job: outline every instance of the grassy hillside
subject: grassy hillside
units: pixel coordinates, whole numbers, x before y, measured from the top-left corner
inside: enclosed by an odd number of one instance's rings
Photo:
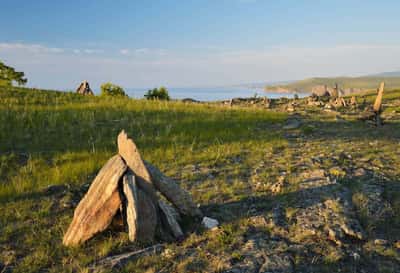
[[[133,261],[115,272],[259,272],[254,270],[263,268],[267,271],[288,272],[395,272],[400,270],[400,148],[400,91],[388,92],[384,98],[386,124],[378,129],[356,119],[359,109],[344,109],[334,112],[306,106],[306,100],[300,100],[295,114],[285,112],[278,103],[269,110],[257,107],[230,107],[214,104],[186,104],[179,102],[169,102],[91,97],[62,92],[0,87],[0,272],[89,272],[89,265],[100,258],[145,247],[129,243],[126,231],[114,226],[77,248],[62,247],[62,237],[70,222],[75,208],[100,168],[116,151],[116,135],[124,128],[135,140],[144,158],[155,164],[168,175],[175,178],[191,193],[205,215],[218,219],[222,225],[217,231],[208,231],[190,223],[186,224],[187,237],[181,242],[165,244],[166,250],[162,255],[154,255]],[[287,123],[295,118],[301,125],[288,130]],[[372,92],[368,97],[368,102],[374,98]]]
[[[19,261],[15,270],[21,272],[36,272],[49,268],[54,272],[60,272],[62,267],[78,269],[94,258],[106,255],[122,245],[128,245],[126,233],[107,234],[80,249],[66,249],[61,246],[62,236],[71,219],[73,208],[64,208],[62,204],[72,202],[69,194],[62,200],[47,195],[46,188],[51,185],[62,185],[79,194],[81,188],[90,183],[96,173],[109,157],[116,153],[116,136],[123,128],[133,137],[144,157],[158,166],[168,174],[179,177],[183,167],[198,166],[210,168],[230,162],[245,151],[284,145],[285,141],[272,129],[276,123],[281,122],[286,115],[253,109],[231,109],[204,105],[187,105],[177,102],[164,102],[124,99],[104,99],[96,97],[85,97],[69,93],[12,88],[5,91],[3,87],[0,91],[0,212],[0,240],[1,250],[13,249],[12,261]],[[182,186],[187,189],[196,188],[193,192],[197,202],[204,204],[238,198],[246,184],[234,178],[227,180],[222,178],[215,181],[204,179],[198,186],[196,174],[189,173],[185,180],[192,181]],[[235,166],[229,167],[239,174],[248,166],[255,164],[256,156],[247,156],[240,167]]]
[[[346,77],[324,78],[312,78],[294,82],[289,84],[284,85],[270,86],[265,87],[266,90],[270,90],[285,89],[290,91],[305,92],[311,92],[312,88],[319,85],[327,85],[330,87],[334,87],[336,83],[338,84],[341,89],[346,89],[351,88],[367,90],[376,90],[378,87],[380,82],[385,81],[386,87],[388,89],[393,89],[400,88],[400,77],[394,77],[372,76],[366,76],[364,77]]]

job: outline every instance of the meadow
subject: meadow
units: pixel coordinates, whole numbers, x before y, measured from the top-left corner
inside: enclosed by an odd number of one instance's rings
[[[289,113],[279,104],[270,109],[253,106],[227,106],[215,103],[197,104],[174,101],[153,101],[124,98],[108,98],[53,91],[0,86],[0,272],[90,272],[91,263],[106,256],[146,247],[130,243],[126,231],[115,225],[78,248],[62,247],[62,238],[72,218],[74,209],[98,171],[108,158],[116,153],[116,137],[123,128],[134,139],[143,157],[160,168],[163,172],[179,181],[181,187],[189,191],[205,215],[218,219],[222,226],[216,231],[205,230],[197,223],[185,223],[186,237],[182,242],[168,243],[163,253],[133,261],[116,272],[262,272],[263,268],[282,272],[395,272],[399,269],[400,225],[400,148],[400,91],[388,91],[384,97],[386,125],[379,129],[356,118],[361,109],[352,108],[330,111],[306,106],[306,99],[301,99],[295,113]],[[284,129],[288,119],[299,119],[302,125],[291,130]],[[358,232],[348,223],[357,223],[362,231]],[[373,100],[374,93],[366,94],[367,103]]]
[[[49,267],[58,273],[62,264],[72,261],[82,267],[88,261],[104,255],[124,242],[110,234],[99,244],[91,243],[80,250],[68,250],[61,246],[62,236],[71,218],[73,209],[60,209],[56,204],[60,201],[45,193],[49,186],[62,185],[73,191],[78,191],[84,185],[90,183],[96,173],[109,157],[116,153],[116,136],[124,128],[136,142],[144,158],[155,164],[168,174],[175,177],[181,177],[180,169],[193,165],[216,166],[221,165],[247,150],[259,150],[276,145],[284,145],[285,141],[272,129],[274,125],[284,120],[286,114],[267,112],[257,109],[232,109],[209,105],[188,105],[181,102],[170,102],[139,100],[120,98],[85,97],[76,94],[53,91],[34,90],[19,88],[2,88],[0,92],[0,167],[1,239],[2,247],[14,249],[15,253],[9,258],[19,263],[13,270],[23,272],[36,272]],[[236,181],[227,182],[222,179],[218,184],[206,182],[200,186],[205,190],[209,187],[213,190],[200,195],[196,183],[181,183],[183,187],[193,191],[196,201],[203,204],[231,199],[240,194],[231,189],[230,183],[241,183]],[[241,167],[253,164],[256,159],[249,156]],[[77,268],[75,263],[69,267]]]

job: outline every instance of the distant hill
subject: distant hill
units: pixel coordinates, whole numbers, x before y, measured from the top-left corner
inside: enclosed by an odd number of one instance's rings
[[[353,77],[319,77],[311,78],[293,82],[288,84],[278,85],[268,85],[264,87],[266,91],[282,92],[283,93],[287,92],[310,93],[314,89],[326,85],[331,88],[337,83],[340,89],[346,90],[346,93],[357,92],[367,90],[376,89],[381,81],[385,81],[385,85],[387,89],[393,89],[400,88],[400,71],[397,72],[387,72],[379,74],[369,76]]]
[[[400,71],[392,71],[390,72],[386,72],[370,75],[368,76],[373,77],[400,77]]]

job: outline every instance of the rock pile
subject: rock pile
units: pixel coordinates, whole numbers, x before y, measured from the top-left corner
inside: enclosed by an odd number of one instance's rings
[[[91,185],[88,191],[76,208],[73,219],[63,239],[63,244],[67,246],[79,245],[107,228],[118,211],[122,212],[128,229],[130,241],[151,242],[157,237],[163,240],[177,239],[183,236],[183,232],[179,222],[182,216],[198,217],[202,214],[193,202],[189,193],[180,188],[175,181],[161,173],[159,169],[142,159],[134,142],[122,131],[118,136],[118,154],[112,157],[101,169]]]
[[[94,95],[94,94],[90,87],[88,82],[87,81],[83,81],[79,86],[76,91],[76,93],[84,95]]]

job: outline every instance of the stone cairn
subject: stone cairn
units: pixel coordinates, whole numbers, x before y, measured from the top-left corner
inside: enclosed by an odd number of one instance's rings
[[[75,246],[83,243],[108,227],[119,210],[122,212],[129,234],[129,240],[133,242],[149,243],[154,241],[156,237],[166,241],[183,238],[183,232],[179,223],[182,216],[201,217],[201,211],[193,202],[189,193],[180,188],[174,180],[166,176],[156,167],[142,159],[134,142],[122,131],[117,137],[118,149],[118,154],[109,159],[99,172],[85,195],[75,210],[73,219],[63,239],[63,244],[67,246]]]
[[[79,86],[76,91],[76,93],[84,95],[94,95],[94,94],[90,87],[88,82],[86,80],[82,82]]]

